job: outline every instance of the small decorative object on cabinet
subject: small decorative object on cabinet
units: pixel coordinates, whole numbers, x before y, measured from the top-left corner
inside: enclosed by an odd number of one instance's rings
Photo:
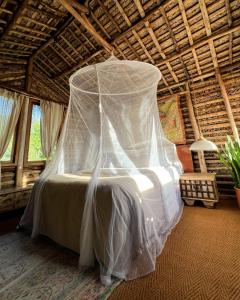
[[[206,208],[213,208],[216,202],[220,201],[219,200],[216,181],[216,174],[211,173],[186,173],[180,176],[180,183],[181,195],[186,204],[193,206],[196,200],[201,200]]]

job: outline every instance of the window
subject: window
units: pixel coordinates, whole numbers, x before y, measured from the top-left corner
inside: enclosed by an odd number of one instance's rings
[[[40,125],[41,113],[40,106],[38,105],[33,104],[32,106],[31,125],[30,131],[29,146],[28,157],[28,161],[38,161],[45,160],[45,158],[42,152],[41,147],[41,138]]]
[[[6,150],[1,160],[1,161],[10,162],[11,162],[13,157],[12,158],[13,152],[13,135]]]
[[[6,124],[8,124],[11,114],[12,109],[14,105],[14,100],[4,95],[5,96],[0,95],[0,128],[2,135],[5,130],[5,126],[9,126]],[[14,149],[15,143],[15,129],[14,131],[11,138],[7,148],[1,159],[2,162],[9,162],[7,163],[13,162]]]

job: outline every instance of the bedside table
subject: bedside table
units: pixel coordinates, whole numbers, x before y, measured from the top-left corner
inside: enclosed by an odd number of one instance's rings
[[[180,184],[181,196],[187,205],[193,206],[196,200],[201,200],[206,208],[213,208],[215,204],[219,199],[216,181],[216,173],[185,173],[180,176]]]

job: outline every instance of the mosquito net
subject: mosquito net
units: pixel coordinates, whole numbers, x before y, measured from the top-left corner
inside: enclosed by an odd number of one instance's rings
[[[80,257],[79,264],[83,267],[93,265],[96,258],[99,262],[102,282],[106,284],[110,284],[112,275],[128,280],[144,275],[154,270],[156,257],[160,254],[168,234],[177,222],[182,212],[182,203],[180,199],[178,180],[182,168],[176,153],[175,145],[165,138],[160,122],[156,98],[157,86],[162,74],[157,68],[150,64],[134,61],[123,61],[112,58],[104,62],[83,68],[73,74],[70,79],[70,99],[64,127],[55,155],[35,185],[32,198],[33,206],[28,208],[22,220],[33,217],[33,236],[38,235],[41,212],[41,192],[49,176],[53,174],[74,174],[78,176],[85,176],[89,177],[80,232]],[[107,187],[111,194],[111,214],[107,229],[103,227],[103,219],[97,199],[97,190],[102,186]],[[106,235],[105,240],[101,240],[102,234]],[[97,246],[101,245],[101,252]]]

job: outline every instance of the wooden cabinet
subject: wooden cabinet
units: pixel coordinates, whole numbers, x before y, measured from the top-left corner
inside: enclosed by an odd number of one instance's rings
[[[210,208],[214,207],[215,203],[219,201],[219,198],[217,189],[216,178],[216,174],[204,173],[184,173],[180,178],[180,184],[181,194],[182,198],[188,205],[193,206],[196,200],[201,200],[206,207]]]
[[[20,208],[26,206],[27,202],[29,201],[32,189],[32,186],[28,187],[20,188],[15,188],[0,190],[0,213]]]

